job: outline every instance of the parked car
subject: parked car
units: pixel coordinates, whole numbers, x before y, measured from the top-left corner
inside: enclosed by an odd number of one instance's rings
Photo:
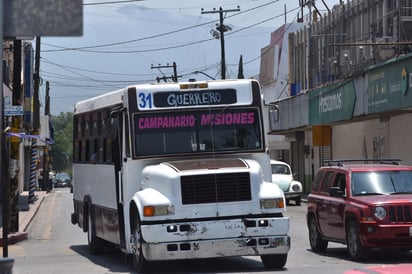
[[[347,164],[342,161],[337,161],[319,169],[312,184],[307,203],[307,221],[310,246],[314,252],[326,252],[329,241],[345,244],[350,258],[354,260],[359,260],[368,257],[368,251],[372,248],[408,250],[412,250],[412,167],[399,165],[395,163]]]
[[[408,263],[405,263],[401,264],[387,264],[372,266],[368,266],[361,268],[358,267],[352,270],[345,271],[344,274],[397,274],[407,274],[412,273],[412,264]]]
[[[72,180],[69,174],[67,173],[57,173],[55,177],[55,180],[54,187],[71,187],[71,184]]]
[[[276,183],[282,190],[284,192],[287,203],[291,200],[294,200],[296,205],[301,206],[301,197],[303,189],[301,182],[294,180],[292,171],[290,165],[286,163],[281,161],[271,160],[272,182]]]

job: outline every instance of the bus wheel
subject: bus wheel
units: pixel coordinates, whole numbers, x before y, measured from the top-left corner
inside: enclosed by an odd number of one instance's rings
[[[278,269],[283,268],[286,263],[287,259],[287,254],[272,254],[270,255],[261,255],[261,259],[263,264],[266,268],[274,268]]]
[[[88,233],[87,231],[88,237],[88,245],[89,249],[92,254],[102,254],[105,248],[105,241],[95,236],[95,230],[92,218],[91,217],[89,213],[88,216]]]
[[[144,257],[142,249],[142,241],[140,225],[141,224],[137,223],[135,228],[134,228],[132,240],[131,242],[133,251],[133,264],[138,273],[143,273],[148,272],[149,268],[149,263]]]

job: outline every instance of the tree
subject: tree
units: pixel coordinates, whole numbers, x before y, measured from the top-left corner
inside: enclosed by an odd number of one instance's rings
[[[241,54],[240,56],[239,62],[238,75],[238,79],[244,79],[243,66],[243,58]]]
[[[54,143],[51,148],[51,163],[54,170],[58,172],[64,171],[68,171],[70,173],[72,163],[73,153],[73,147],[72,143],[73,139],[73,113],[68,112],[66,113],[61,112],[59,116],[52,116],[51,120],[54,128]]]

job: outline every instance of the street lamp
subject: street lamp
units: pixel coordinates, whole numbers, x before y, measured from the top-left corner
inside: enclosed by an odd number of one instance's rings
[[[215,78],[209,75],[204,72],[200,71],[196,71],[192,72],[195,74],[199,74],[199,73],[204,75],[209,78],[213,80],[217,80]]]

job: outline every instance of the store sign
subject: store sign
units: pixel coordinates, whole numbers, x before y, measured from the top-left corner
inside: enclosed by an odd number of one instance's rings
[[[412,103],[412,93],[408,92],[411,88],[412,69],[411,58],[404,57],[399,59],[384,66],[381,66],[373,69],[367,73],[368,85],[367,100],[368,98],[368,114],[376,113],[410,107]]]
[[[352,118],[356,100],[356,94],[352,80],[347,82],[331,85],[326,87],[311,91],[309,95],[310,105],[309,121],[311,125],[321,124],[350,119]]]

